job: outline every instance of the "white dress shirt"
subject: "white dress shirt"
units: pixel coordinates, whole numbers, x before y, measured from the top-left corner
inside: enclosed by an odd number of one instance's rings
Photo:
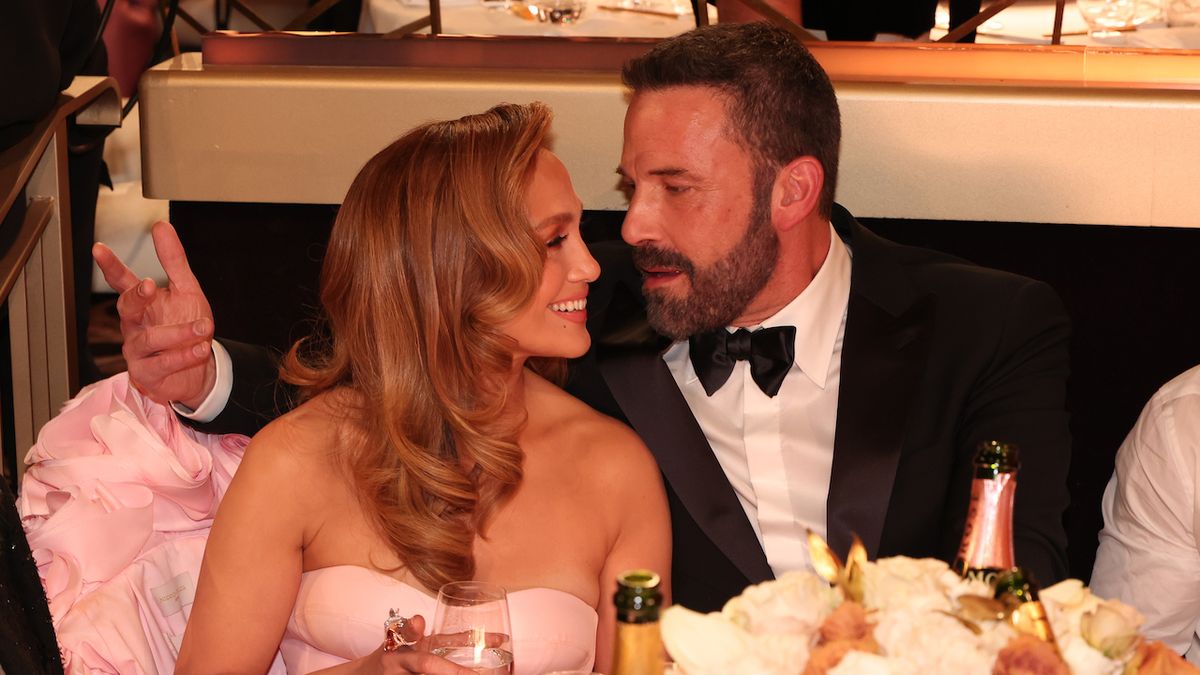
[[[689,361],[689,342],[680,341],[668,348],[663,357],[748,517],[776,576],[786,571],[810,567],[806,539],[806,529],[826,536],[826,500],[830,481],[840,379],[841,353],[850,288],[851,260],[847,248],[830,225],[831,243],[827,256],[810,285],[787,305],[759,327],[796,326],[795,361],[776,396],[769,397],[753,382],[747,361],[737,361],[729,380],[709,398]]]
[[[1168,383],[1153,396],[1118,452],[1115,471],[1102,497],[1104,523],[1090,586],[1098,596],[1116,598],[1137,608],[1147,618],[1143,630],[1148,638],[1159,640],[1200,666],[1200,497],[1196,488],[1200,481],[1200,367],[1193,368]]]
[[[179,415],[200,423],[207,423],[216,418],[224,409],[232,392],[233,372],[232,361],[226,349],[217,340],[211,340],[211,347],[215,361],[216,375],[213,388],[205,399],[193,410],[178,402],[171,402],[172,407]]]

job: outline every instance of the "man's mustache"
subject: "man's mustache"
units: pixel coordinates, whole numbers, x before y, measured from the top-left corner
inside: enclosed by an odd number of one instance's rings
[[[694,270],[694,265],[690,260],[679,252],[655,247],[648,245],[642,245],[634,248],[633,259],[635,266],[642,270],[650,268],[667,268],[677,270],[684,274],[691,276]]]

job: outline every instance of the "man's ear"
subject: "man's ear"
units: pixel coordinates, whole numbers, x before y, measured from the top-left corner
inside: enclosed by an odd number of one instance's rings
[[[782,167],[777,175],[774,190],[773,208],[776,227],[782,231],[788,230],[818,211],[824,180],[823,168],[814,156],[800,156]]]

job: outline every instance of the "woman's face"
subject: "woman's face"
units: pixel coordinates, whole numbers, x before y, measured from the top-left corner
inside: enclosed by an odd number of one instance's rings
[[[537,236],[547,247],[545,265],[540,286],[531,302],[505,329],[506,334],[518,341],[516,356],[579,357],[590,347],[590,337],[586,329],[586,305],[589,283],[598,277],[600,269],[580,237],[581,202],[574,190],[565,166],[550,151],[542,150],[538,153],[526,199],[528,216]]]

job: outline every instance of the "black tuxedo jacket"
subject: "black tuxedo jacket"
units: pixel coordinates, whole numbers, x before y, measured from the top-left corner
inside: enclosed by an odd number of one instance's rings
[[[1016,558],[1044,585],[1066,576],[1066,537],[1061,518],[1069,500],[1066,482],[1070,443],[1065,406],[1069,325],[1056,294],[1041,282],[973,265],[937,252],[894,244],[870,233],[838,206],[832,222],[852,254],[852,276],[842,355],[840,389],[827,510],[828,539],[843,554],[856,532],[872,557],[900,555],[954,559],[966,516],[976,444],[993,439],[1019,444],[1022,452],[1014,519]],[[577,363],[567,388],[597,409],[629,423],[654,454],[665,478],[673,525],[673,594],[676,602],[701,611],[716,610],[746,586],[774,576],[746,516],[661,356],[663,344],[639,330],[638,279],[625,246],[593,247],[604,271],[589,295],[590,323],[597,341],[593,352]],[[231,405],[209,430],[254,430],[282,399],[261,378],[270,371],[259,351],[228,344],[235,359],[235,387]]]

